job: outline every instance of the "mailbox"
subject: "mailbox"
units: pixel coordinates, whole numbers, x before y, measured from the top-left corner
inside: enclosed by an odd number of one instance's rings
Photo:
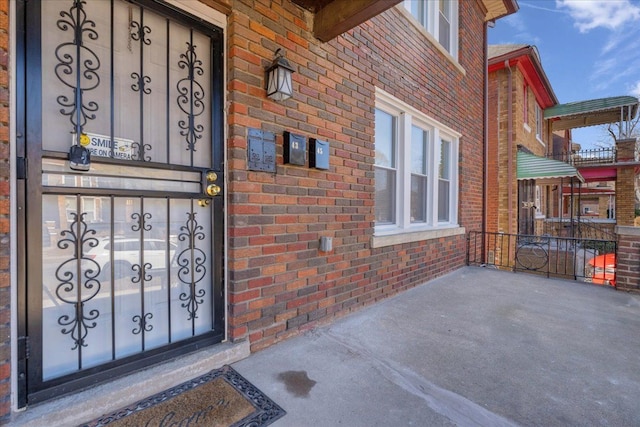
[[[276,172],[276,161],[275,138],[275,134],[274,133],[262,131],[258,129],[249,129],[248,134],[248,169],[256,171]]]
[[[310,138],[309,167],[318,169],[329,170],[329,142]]]
[[[283,161],[286,164],[290,164],[303,166],[305,165],[306,149],[306,139],[303,135],[298,135],[285,131],[284,134]]]

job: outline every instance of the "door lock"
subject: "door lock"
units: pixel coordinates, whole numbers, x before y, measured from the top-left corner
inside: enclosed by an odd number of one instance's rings
[[[209,184],[206,188],[206,194],[212,197],[217,196],[221,191],[221,187],[215,184]]]

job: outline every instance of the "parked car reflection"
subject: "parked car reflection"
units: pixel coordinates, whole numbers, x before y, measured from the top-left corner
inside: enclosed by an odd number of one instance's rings
[[[141,240],[134,238],[116,238],[112,241],[110,238],[100,240],[98,245],[90,250],[86,255],[95,261],[101,267],[100,279],[105,280],[110,279],[112,268],[113,270],[114,278],[118,279],[124,277],[131,276],[134,272],[133,265],[139,265],[143,262],[149,265],[147,272],[161,270],[165,270],[167,266],[167,258],[172,265],[177,248],[175,243],[159,239],[147,239],[143,241],[144,245],[144,252],[141,253]],[[110,257],[113,250],[113,259]],[[145,258],[142,262],[142,254]]]

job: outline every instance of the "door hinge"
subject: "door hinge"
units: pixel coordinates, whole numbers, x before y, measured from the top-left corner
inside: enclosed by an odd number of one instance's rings
[[[20,336],[22,337],[18,337],[18,359],[29,359],[30,355],[31,348],[30,341],[30,337],[28,336]]]
[[[16,160],[16,171],[17,179],[26,179],[27,175],[27,162],[26,158],[22,157],[17,157]]]

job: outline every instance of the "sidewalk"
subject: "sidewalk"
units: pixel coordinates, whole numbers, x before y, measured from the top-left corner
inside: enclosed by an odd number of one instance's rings
[[[466,267],[322,327],[264,350],[232,365],[241,374],[288,412],[272,426],[428,426],[597,425],[620,426],[640,425],[640,295],[632,295],[593,285],[473,267]]]

